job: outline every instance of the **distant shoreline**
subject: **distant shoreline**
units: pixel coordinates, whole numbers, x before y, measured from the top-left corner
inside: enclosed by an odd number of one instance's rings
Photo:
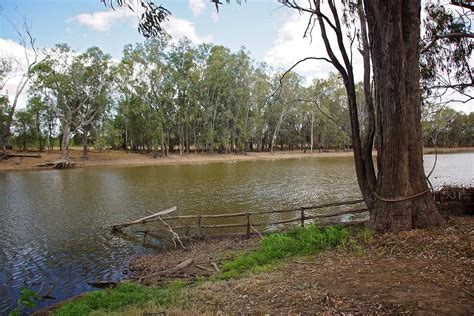
[[[82,160],[82,151],[78,149],[72,149],[70,152],[71,159],[76,163],[75,168],[83,168],[109,166],[141,166],[164,165],[197,164],[205,163],[228,162],[270,160],[292,159],[312,157],[324,157],[328,158],[337,157],[353,157],[353,151],[343,151],[317,152],[311,153],[308,151],[304,152],[300,150],[296,151],[278,151],[273,154],[266,152],[250,152],[245,155],[241,154],[199,154],[192,153],[182,156],[178,153],[171,154],[167,157],[163,157],[153,158],[152,153],[136,153],[121,151],[106,151],[100,152],[92,150],[89,153],[89,160]],[[60,156],[60,152],[58,150],[51,153],[41,152],[41,158],[12,158],[0,162],[0,171],[37,170],[48,170],[49,168],[41,167],[37,167],[37,165],[45,162],[59,160]],[[457,147],[455,148],[437,148],[438,153],[474,152],[474,147]],[[434,148],[424,148],[424,154],[434,154]]]

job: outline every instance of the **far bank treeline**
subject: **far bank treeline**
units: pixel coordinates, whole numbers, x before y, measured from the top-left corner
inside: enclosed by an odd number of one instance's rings
[[[54,144],[61,147],[64,159],[69,159],[68,149],[71,142],[84,147],[84,158],[90,145],[99,150],[109,148],[153,152],[155,156],[166,156],[169,152],[242,153],[250,151],[272,151],[276,149],[341,149],[350,147],[350,126],[345,91],[341,79],[334,74],[325,79],[316,79],[308,86],[304,86],[303,78],[292,72],[280,83],[281,73],[274,72],[266,64],[253,61],[245,48],[233,53],[226,47],[209,44],[194,45],[186,39],[174,44],[167,37],[125,47],[121,61],[116,61],[95,46],[80,54],[73,51],[65,44],[56,45],[54,49],[48,51],[44,60],[35,66],[28,94],[27,108],[16,112],[10,142],[20,148],[36,147],[41,150],[53,148]],[[431,145],[433,141],[439,146],[473,146],[474,114],[466,115],[450,109],[426,105],[424,111],[425,145]],[[0,120],[8,110],[7,100],[0,101]],[[361,83],[357,88],[358,97],[363,98],[363,88]],[[364,120],[364,109],[360,109],[360,120]],[[281,86],[281,93],[272,94]]]

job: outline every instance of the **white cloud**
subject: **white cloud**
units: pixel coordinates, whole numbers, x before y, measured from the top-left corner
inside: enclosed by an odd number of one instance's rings
[[[80,14],[69,19],[68,21],[74,21],[94,30],[101,32],[105,32],[111,29],[112,25],[119,22],[130,22],[130,25],[135,28],[138,22],[136,13],[126,8],[119,8],[115,10],[101,11]],[[185,37],[189,38],[193,43],[197,44],[212,41],[212,35],[202,36],[198,34],[194,25],[194,24],[187,20],[178,18],[173,16],[170,16],[168,21],[163,22],[163,26],[167,33],[171,35],[174,41]]]
[[[290,67],[298,61],[306,57],[327,57],[327,55],[324,43],[320,37],[320,33],[319,27],[315,26],[312,33],[313,37],[312,43],[309,37],[303,38],[304,32],[307,26],[309,16],[306,14],[300,14],[294,11],[288,18],[280,28],[272,46],[266,53],[263,60],[273,67],[286,69]],[[330,72],[336,72],[336,69],[330,64],[324,61],[306,61],[297,66],[294,71],[302,75],[307,79],[306,83],[309,85],[314,78],[327,78]],[[354,57],[353,61],[355,77],[356,80],[362,80],[363,76],[362,58],[354,46]],[[331,43],[335,43],[335,36],[328,32],[328,36]],[[335,52],[338,50],[333,46]]]
[[[137,17],[136,13],[133,12],[127,8],[116,8],[116,10],[99,11],[90,13],[85,13],[77,15],[69,19],[68,22],[73,21],[95,30],[101,32],[105,32],[109,30],[114,23],[126,21],[132,22],[136,21]]]
[[[204,0],[188,0],[188,5],[189,7],[192,11],[194,15],[199,15],[205,10],[206,6]]]
[[[171,16],[169,20],[163,23],[163,26],[167,33],[171,35],[174,40],[178,40],[182,38],[186,37],[195,44],[199,44],[205,42],[210,42],[212,39],[212,35],[202,36],[198,35],[196,30],[194,24],[187,20],[178,18]]]

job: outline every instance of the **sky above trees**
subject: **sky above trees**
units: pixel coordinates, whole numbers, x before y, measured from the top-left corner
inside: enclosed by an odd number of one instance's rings
[[[166,30],[176,41],[186,36],[195,44],[210,42],[228,47],[235,52],[243,45],[251,52],[252,58],[265,62],[277,70],[287,68],[300,59],[309,56],[325,56],[324,44],[316,36],[312,42],[310,38],[302,38],[307,22],[307,18],[283,7],[275,0],[249,0],[240,5],[234,4],[222,6],[218,14],[210,0],[162,0],[163,4],[172,12],[171,18],[165,25]],[[109,10],[100,1],[44,0],[2,0],[0,4],[2,17],[0,21],[0,54],[22,58],[23,50],[19,43],[12,23],[21,26],[24,17],[31,26],[38,48],[51,47],[58,43],[67,43],[75,50],[81,52],[92,46],[97,46],[116,59],[120,59],[124,45],[144,41],[143,37],[137,32],[137,15],[126,9]],[[297,67],[295,71],[304,76],[308,85],[315,78],[327,78],[330,72],[335,70],[330,65],[323,62],[309,61]],[[355,52],[354,57],[356,80],[362,80],[362,60],[359,54]],[[452,104],[453,108],[469,113],[473,110],[474,104]],[[12,94],[16,83],[13,77],[4,88]],[[20,101],[20,107],[24,106],[27,96],[23,96]]]

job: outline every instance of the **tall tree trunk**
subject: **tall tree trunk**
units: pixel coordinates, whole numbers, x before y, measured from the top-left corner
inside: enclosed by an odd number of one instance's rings
[[[7,135],[6,131],[5,131],[7,127],[6,126],[2,126],[2,134],[0,136],[0,140],[2,147],[2,159],[5,158],[6,160],[6,135]]]
[[[313,148],[314,144],[314,113],[315,112],[311,111],[311,138],[310,136],[311,140],[309,141],[311,141],[310,150],[312,154],[314,152]]]
[[[70,130],[70,124],[69,122],[65,122],[63,125],[62,133],[61,150],[61,159],[67,161],[69,161],[69,150]]]
[[[84,127],[83,132],[83,159],[88,160],[88,139],[89,127]]]
[[[374,0],[365,0],[374,66],[376,101],[378,117],[378,137],[380,144],[378,148],[378,171],[375,203],[370,215],[370,226],[376,230],[396,231],[440,225],[443,220],[436,208],[432,197],[429,193],[423,167],[422,136],[420,97],[419,47],[420,33],[420,16],[421,4],[419,0],[394,0],[390,1]]]
[[[374,192],[376,184],[376,178],[374,164],[372,156],[374,138],[375,136],[375,111],[373,102],[373,98],[371,90],[371,78],[370,49],[367,31],[367,22],[362,1],[364,0],[358,0],[357,5],[358,13],[360,21],[361,29],[360,35],[363,47],[362,51],[364,70],[364,98],[368,121],[367,132],[364,145],[363,157],[365,162],[365,166],[367,181],[370,191]],[[372,203],[371,199],[370,203]]]

